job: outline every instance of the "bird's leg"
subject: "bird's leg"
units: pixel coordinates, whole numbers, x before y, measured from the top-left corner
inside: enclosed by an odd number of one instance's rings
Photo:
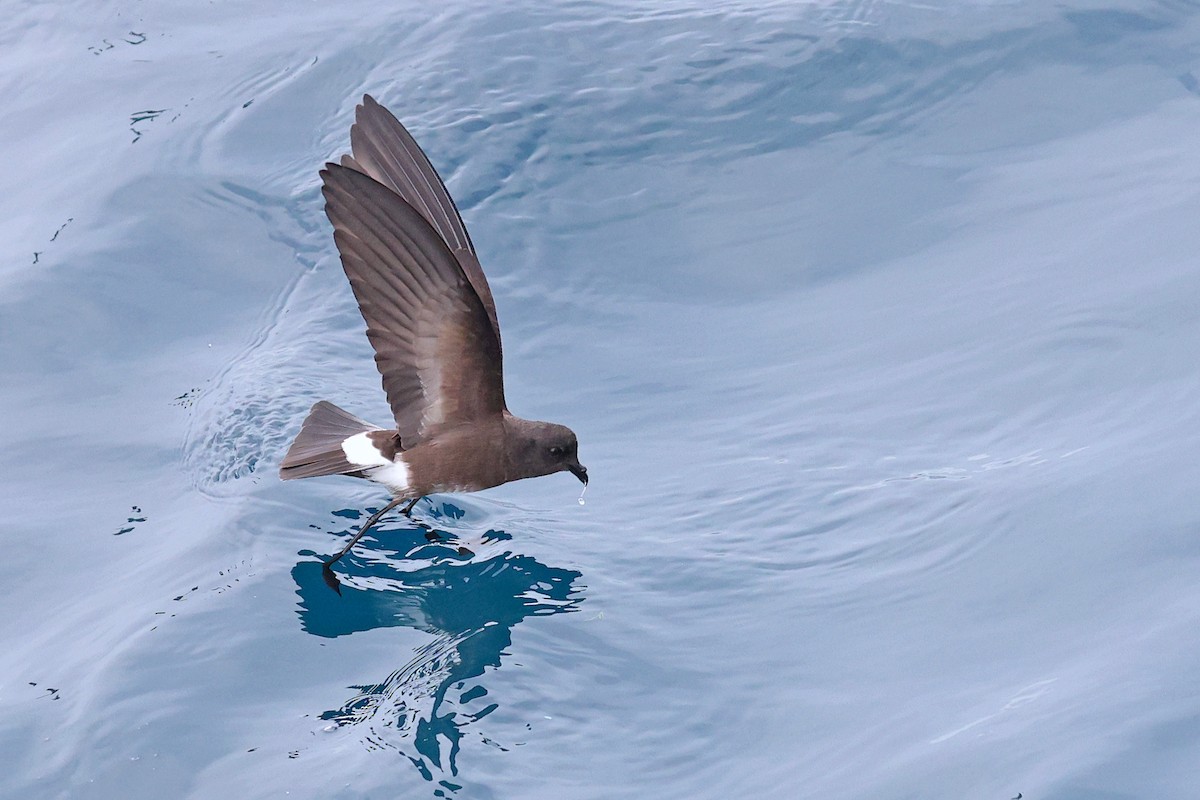
[[[337,555],[325,562],[325,568],[328,569],[348,552],[359,540],[364,535],[367,530],[375,524],[389,511],[405,501],[406,498],[401,497],[394,499],[381,509],[372,515]]]
[[[402,512],[406,517],[410,517],[412,511],[415,506],[423,497],[417,497],[410,502],[403,510]]]

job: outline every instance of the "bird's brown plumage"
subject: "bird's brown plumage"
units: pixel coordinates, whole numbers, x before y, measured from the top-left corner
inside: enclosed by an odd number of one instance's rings
[[[321,171],[326,208],[342,264],[360,308],[397,429],[383,430],[323,401],[313,406],[279,471],[284,479],[343,473],[380,481],[399,497],[412,498],[437,491],[474,491],[507,482],[567,470],[586,484],[587,471],[578,461],[576,435],[564,426],[519,419],[508,412],[504,399],[501,342],[492,295],[461,217],[436,171],[410,134],[388,111],[367,95],[357,109],[351,133],[352,153]]]
[[[490,288],[460,214],[436,170],[406,128],[384,107],[367,94],[356,110],[356,120],[351,129],[351,154],[342,157],[342,165],[363,172],[395,192],[425,218],[438,233],[454,255],[487,311],[498,340],[500,336],[495,306]]]
[[[499,338],[478,295],[439,233],[410,205],[391,190],[361,172],[330,163],[321,173],[327,210],[343,265],[363,316],[404,450],[408,450],[442,429],[501,415],[505,410]]]

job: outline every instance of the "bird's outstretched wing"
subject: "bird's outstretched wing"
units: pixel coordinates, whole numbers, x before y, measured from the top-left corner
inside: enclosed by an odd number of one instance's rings
[[[342,165],[364,173],[395,192],[422,215],[438,233],[457,260],[479,297],[490,319],[498,340],[500,336],[495,307],[491,291],[463,221],[449,193],[432,164],[408,131],[392,114],[369,95],[364,95],[362,103],[356,109],[356,120],[351,129],[352,155],[343,156]]]
[[[367,331],[404,449],[409,449],[438,429],[501,414],[505,409],[500,341],[485,306],[457,259],[432,224],[396,192],[361,171],[331,163],[321,173],[326,212],[333,225],[335,243],[367,327]]]

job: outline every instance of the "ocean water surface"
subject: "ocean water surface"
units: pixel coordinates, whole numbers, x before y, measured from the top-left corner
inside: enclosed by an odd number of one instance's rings
[[[366,3],[65,2],[12,4],[0,25],[6,181],[0,200],[0,493],[6,554],[0,572],[0,796],[15,798],[933,798],[1099,800],[1200,797],[1200,5],[1179,0],[736,2]],[[322,208],[317,169],[346,150],[354,104],[369,91],[413,130],[454,193],[492,283],[505,340],[506,390],[514,413],[571,424],[592,478],[584,506],[567,473],[472,495],[438,495],[366,537],[340,565],[342,596],[324,586],[319,565],[386,496],[377,486],[338,477],[281,484],[275,470],[309,405],[322,398],[383,424],[389,412]]]

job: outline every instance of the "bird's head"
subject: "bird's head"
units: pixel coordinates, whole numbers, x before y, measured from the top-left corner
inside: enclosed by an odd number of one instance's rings
[[[537,477],[568,470],[584,484],[588,483],[587,469],[579,462],[577,437],[573,431],[562,425],[544,422],[530,422],[522,420],[522,431],[518,439],[517,452],[510,454],[512,464],[517,474],[515,478]]]

